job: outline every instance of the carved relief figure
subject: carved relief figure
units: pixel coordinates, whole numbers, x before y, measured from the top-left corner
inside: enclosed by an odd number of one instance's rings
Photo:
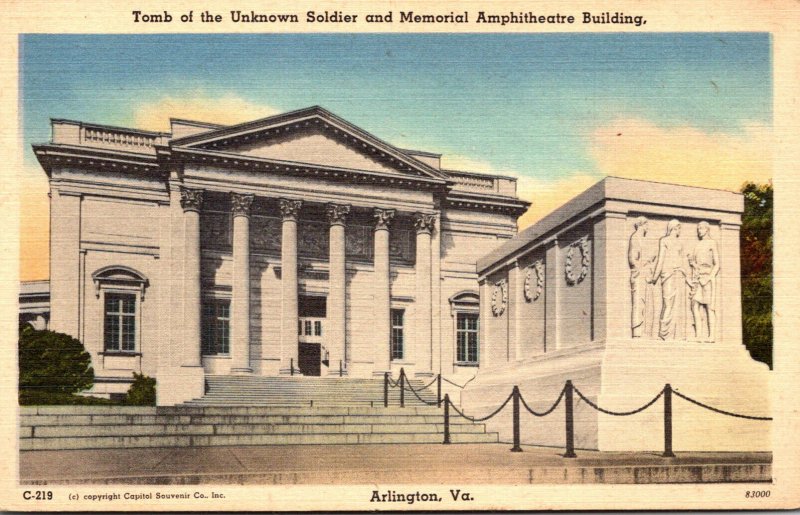
[[[668,222],[666,235],[660,239],[658,256],[651,282],[661,281],[662,303],[658,334],[660,339],[665,340],[676,339],[681,316],[680,311],[684,301],[678,299],[679,293],[683,290],[682,285],[687,279],[684,264],[684,253],[682,243],[679,238],[681,227],[679,220],[673,219]]]
[[[629,241],[628,258],[631,273],[630,280],[632,303],[631,325],[633,338],[641,338],[644,331],[648,284],[653,276],[653,267],[656,259],[656,255],[648,255],[645,239],[648,229],[648,222],[645,217],[641,216],[635,220],[634,227],[635,231],[631,236]]]
[[[719,251],[717,244],[710,236],[710,227],[707,221],[701,221],[697,227],[697,234],[700,241],[696,245],[693,253],[689,255],[689,263],[692,270],[690,294],[695,333],[696,338],[709,342],[714,341],[716,324],[715,295],[715,287],[716,277],[720,269]]]

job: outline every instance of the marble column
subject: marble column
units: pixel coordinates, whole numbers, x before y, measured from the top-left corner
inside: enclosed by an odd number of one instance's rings
[[[299,374],[298,363],[298,269],[297,246],[297,223],[302,201],[294,200],[280,199],[279,204],[282,220],[281,259],[282,318],[281,329],[281,359],[280,374],[291,374],[293,369],[295,374]]]
[[[350,211],[350,205],[327,204],[326,211],[329,224],[329,294],[327,300],[327,322],[325,342],[329,353],[329,375],[338,376],[341,370],[342,375],[346,374],[346,286],[345,251],[345,231],[346,217]]]
[[[390,351],[391,325],[390,318],[391,302],[389,252],[389,227],[395,215],[395,209],[375,209],[374,216],[376,224],[374,231],[374,280],[373,284],[374,300],[374,329],[373,333],[374,341],[374,362],[373,375],[381,375],[390,370]]]
[[[201,263],[200,252],[200,212],[202,208],[203,190],[190,189],[182,187],[180,191],[181,195],[180,203],[184,211],[184,239],[185,243],[184,262],[184,315],[183,320],[184,334],[182,366],[201,367],[201,284],[200,267]]]
[[[231,193],[233,221],[233,267],[231,323],[231,373],[252,373],[250,362],[250,255],[249,242],[250,238],[249,223],[250,211],[255,195]]]
[[[432,311],[431,300],[432,296],[431,273],[431,237],[435,224],[435,215],[431,214],[417,213],[414,216],[414,225],[416,232],[416,263],[415,267],[416,285],[415,307],[416,319],[416,350],[414,358],[417,374],[426,375],[432,374]]]

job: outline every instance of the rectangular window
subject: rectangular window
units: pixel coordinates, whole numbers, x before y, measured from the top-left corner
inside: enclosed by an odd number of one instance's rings
[[[202,336],[202,343],[203,355],[225,355],[229,354],[230,339],[230,301],[223,299],[214,299],[212,300],[206,300],[203,305]]]
[[[314,321],[314,335],[317,336],[322,336],[322,322],[320,321]]]
[[[478,349],[479,345],[478,334],[478,314],[474,313],[457,313],[457,330],[456,334],[457,340],[457,361],[463,363],[478,363]]]
[[[404,333],[403,335],[404,310],[400,309],[391,309],[391,360],[400,360],[404,358]]]
[[[136,338],[136,294],[106,293],[104,311],[104,347],[106,351],[114,351],[133,352],[136,348],[135,342]]]

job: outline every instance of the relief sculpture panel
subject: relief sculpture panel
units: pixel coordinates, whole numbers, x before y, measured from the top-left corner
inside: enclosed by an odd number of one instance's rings
[[[628,259],[630,270],[631,306],[631,337],[636,338],[657,338],[663,340],[692,340],[712,342],[716,339],[716,281],[720,268],[718,244],[710,237],[710,225],[704,221],[697,223],[697,242],[681,237],[682,223],[674,218],[667,223],[665,235],[658,240],[657,252],[648,238],[648,219],[639,216],[634,223],[634,231],[629,240]]]

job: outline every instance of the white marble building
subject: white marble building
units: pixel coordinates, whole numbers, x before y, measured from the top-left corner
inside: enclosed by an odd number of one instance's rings
[[[291,374],[366,377],[404,369],[415,376],[473,376],[479,361],[477,260],[517,233],[516,219],[529,205],[517,197],[515,178],[441,169],[439,154],[396,148],[318,106],[227,127],[172,118],[169,134],[53,119],[51,142],[33,148],[51,183],[50,329],[79,337],[92,356],[97,378],[93,392],[101,394],[126,392],[133,371],[146,373],[158,380],[158,404],[169,405],[202,396],[205,374]]]

